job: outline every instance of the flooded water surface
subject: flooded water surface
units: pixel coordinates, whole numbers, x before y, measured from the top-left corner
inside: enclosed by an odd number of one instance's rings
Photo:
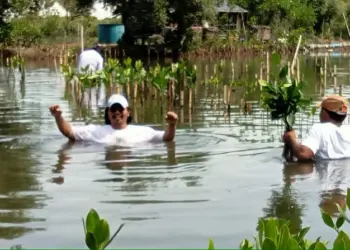
[[[27,68],[26,82],[22,84],[17,81],[7,81],[7,70],[0,68],[0,247],[5,248],[19,244],[26,248],[80,248],[85,247],[81,217],[85,217],[91,207],[110,222],[111,230],[116,230],[121,223],[125,223],[124,228],[110,246],[114,248],[207,248],[208,238],[212,238],[218,248],[236,248],[244,238],[251,239],[256,232],[257,221],[259,217],[275,216],[292,220],[291,227],[295,232],[305,226],[312,226],[308,236],[315,239],[319,236],[331,241],[335,234],[321,221],[320,206],[331,213],[337,211],[331,201],[344,202],[344,196],[330,191],[337,189],[345,190],[348,185],[350,161],[324,162],[313,165],[305,164],[284,165],[281,155],[282,147],[280,139],[284,128],[277,122],[271,122],[269,116],[259,108],[257,95],[251,94],[248,112],[239,106],[240,98],[234,98],[229,117],[220,95],[200,84],[196,88],[195,106],[192,111],[186,107],[175,110],[179,115],[179,123],[175,142],[145,145],[131,148],[114,147],[88,143],[69,143],[59,132],[48,110],[50,104],[60,104],[65,118],[78,125],[87,122],[103,122],[103,108],[96,107],[106,101],[102,98],[91,110],[87,119],[85,109],[64,98],[66,84],[53,67],[31,66]],[[135,122],[163,129],[165,125],[160,106],[155,101],[149,100],[141,106],[137,104],[133,107]],[[301,57],[301,75],[308,81],[307,94],[317,98],[321,93],[315,71],[316,66],[315,57]],[[245,74],[252,80],[259,71],[259,60],[247,59],[235,62],[237,68],[236,73],[248,64],[249,70]],[[299,117],[296,128],[300,137],[305,134],[313,122],[317,122],[317,116],[309,118]],[[343,68],[349,68],[350,57],[328,58],[328,62]],[[349,96],[348,76],[341,76],[336,83],[342,86],[342,95]],[[334,93],[333,78],[329,77],[325,93]],[[202,70],[200,79],[204,79],[203,66],[208,60],[195,60]]]

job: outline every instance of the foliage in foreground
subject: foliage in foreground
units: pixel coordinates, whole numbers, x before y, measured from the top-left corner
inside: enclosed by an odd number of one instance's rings
[[[101,219],[98,213],[93,209],[91,209],[88,214],[85,222],[83,218],[83,222],[85,235],[85,242],[88,248],[91,250],[105,249],[113,240],[120,231],[123,228],[124,224],[121,224],[118,229],[113,235],[114,236],[110,237],[110,230],[108,222],[104,219]]]
[[[254,237],[255,244],[245,238],[240,244],[239,249],[246,250],[258,249],[265,250],[273,250],[277,249],[290,250],[326,250],[329,243],[329,241],[323,241],[319,236],[315,241],[304,238],[310,229],[310,227],[302,228],[298,233],[292,234],[289,229],[289,221],[276,218],[268,218],[266,219],[259,219],[258,224],[258,235]],[[101,219],[98,213],[93,209],[91,209],[88,214],[85,221],[83,220],[85,235],[85,241],[87,246],[90,250],[105,249],[112,241],[120,231],[125,224],[120,225],[118,229],[111,238],[110,235],[109,223],[104,219]],[[350,249],[350,238],[341,228],[346,220],[350,224],[350,220],[345,211],[350,210],[350,188],[348,188],[347,193],[346,204],[344,208],[337,204],[339,214],[335,221],[333,221],[332,217],[322,210],[321,211],[323,222],[328,226],[337,232],[337,236],[333,243],[332,249],[341,250]],[[215,248],[213,240],[209,238],[209,250],[214,250]]]
[[[302,229],[296,234],[291,234],[288,226],[290,222],[276,218],[268,218],[266,219],[259,219],[258,226],[258,236],[254,236],[255,244],[245,238],[240,245],[240,249],[251,249],[272,250],[276,249],[291,250],[326,250],[329,243],[329,241],[321,241],[321,237],[319,237],[314,241],[304,238],[311,227],[306,227]],[[347,233],[344,232],[341,228],[346,220],[350,224],[350,220],[345,211],[350,210],[350,187],[347,190],[346,206],[343,208],[337,204],[339,214],[336,220],[333,221],[332,217],[322,210],[321,211],[323,222],[328,226],[337,232],[337,236],[333,243],[332,249],[339,250],[343,250],[350,249],[350,239]],[[214,243],[210,238],[208,250],[215,250]]]

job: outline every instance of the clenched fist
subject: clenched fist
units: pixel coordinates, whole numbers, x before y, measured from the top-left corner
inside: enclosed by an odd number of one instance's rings
[[[165,115],[165,119],[168,123],[169,124],[176,125],[177,121],[178,121],[178,117],[176,113],[172,112],[168,112],[166,116]]]
[[[60,109],[59,105],[51,105],[49,108],[51,115],[55,117],[55,118],[59,118],[62,114],[61,107]]]

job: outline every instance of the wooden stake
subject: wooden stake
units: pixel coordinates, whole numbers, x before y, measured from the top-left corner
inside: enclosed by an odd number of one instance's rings
[[[301,34],[299,37],[299,39],[296,49],[293,60],[291,66],[291,74],[294,75],[294,68],[296,61],[296,60],[299,50],[300,47],[302,36]]]

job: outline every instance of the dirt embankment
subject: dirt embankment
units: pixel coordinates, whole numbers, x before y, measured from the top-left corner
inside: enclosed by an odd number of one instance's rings
[[[64,56],[68,48],[69,49],[77,49],[79,48],[79,44],[58,44],[54,45],[41,45],[34,47],[26,48],[22,48],[6,47],[2,49],[2,56],[5,58],[10,57],[16,55],[21,55],[24,59],[34,61],[38,61],[51,60],[55,58],[58,59]]]

